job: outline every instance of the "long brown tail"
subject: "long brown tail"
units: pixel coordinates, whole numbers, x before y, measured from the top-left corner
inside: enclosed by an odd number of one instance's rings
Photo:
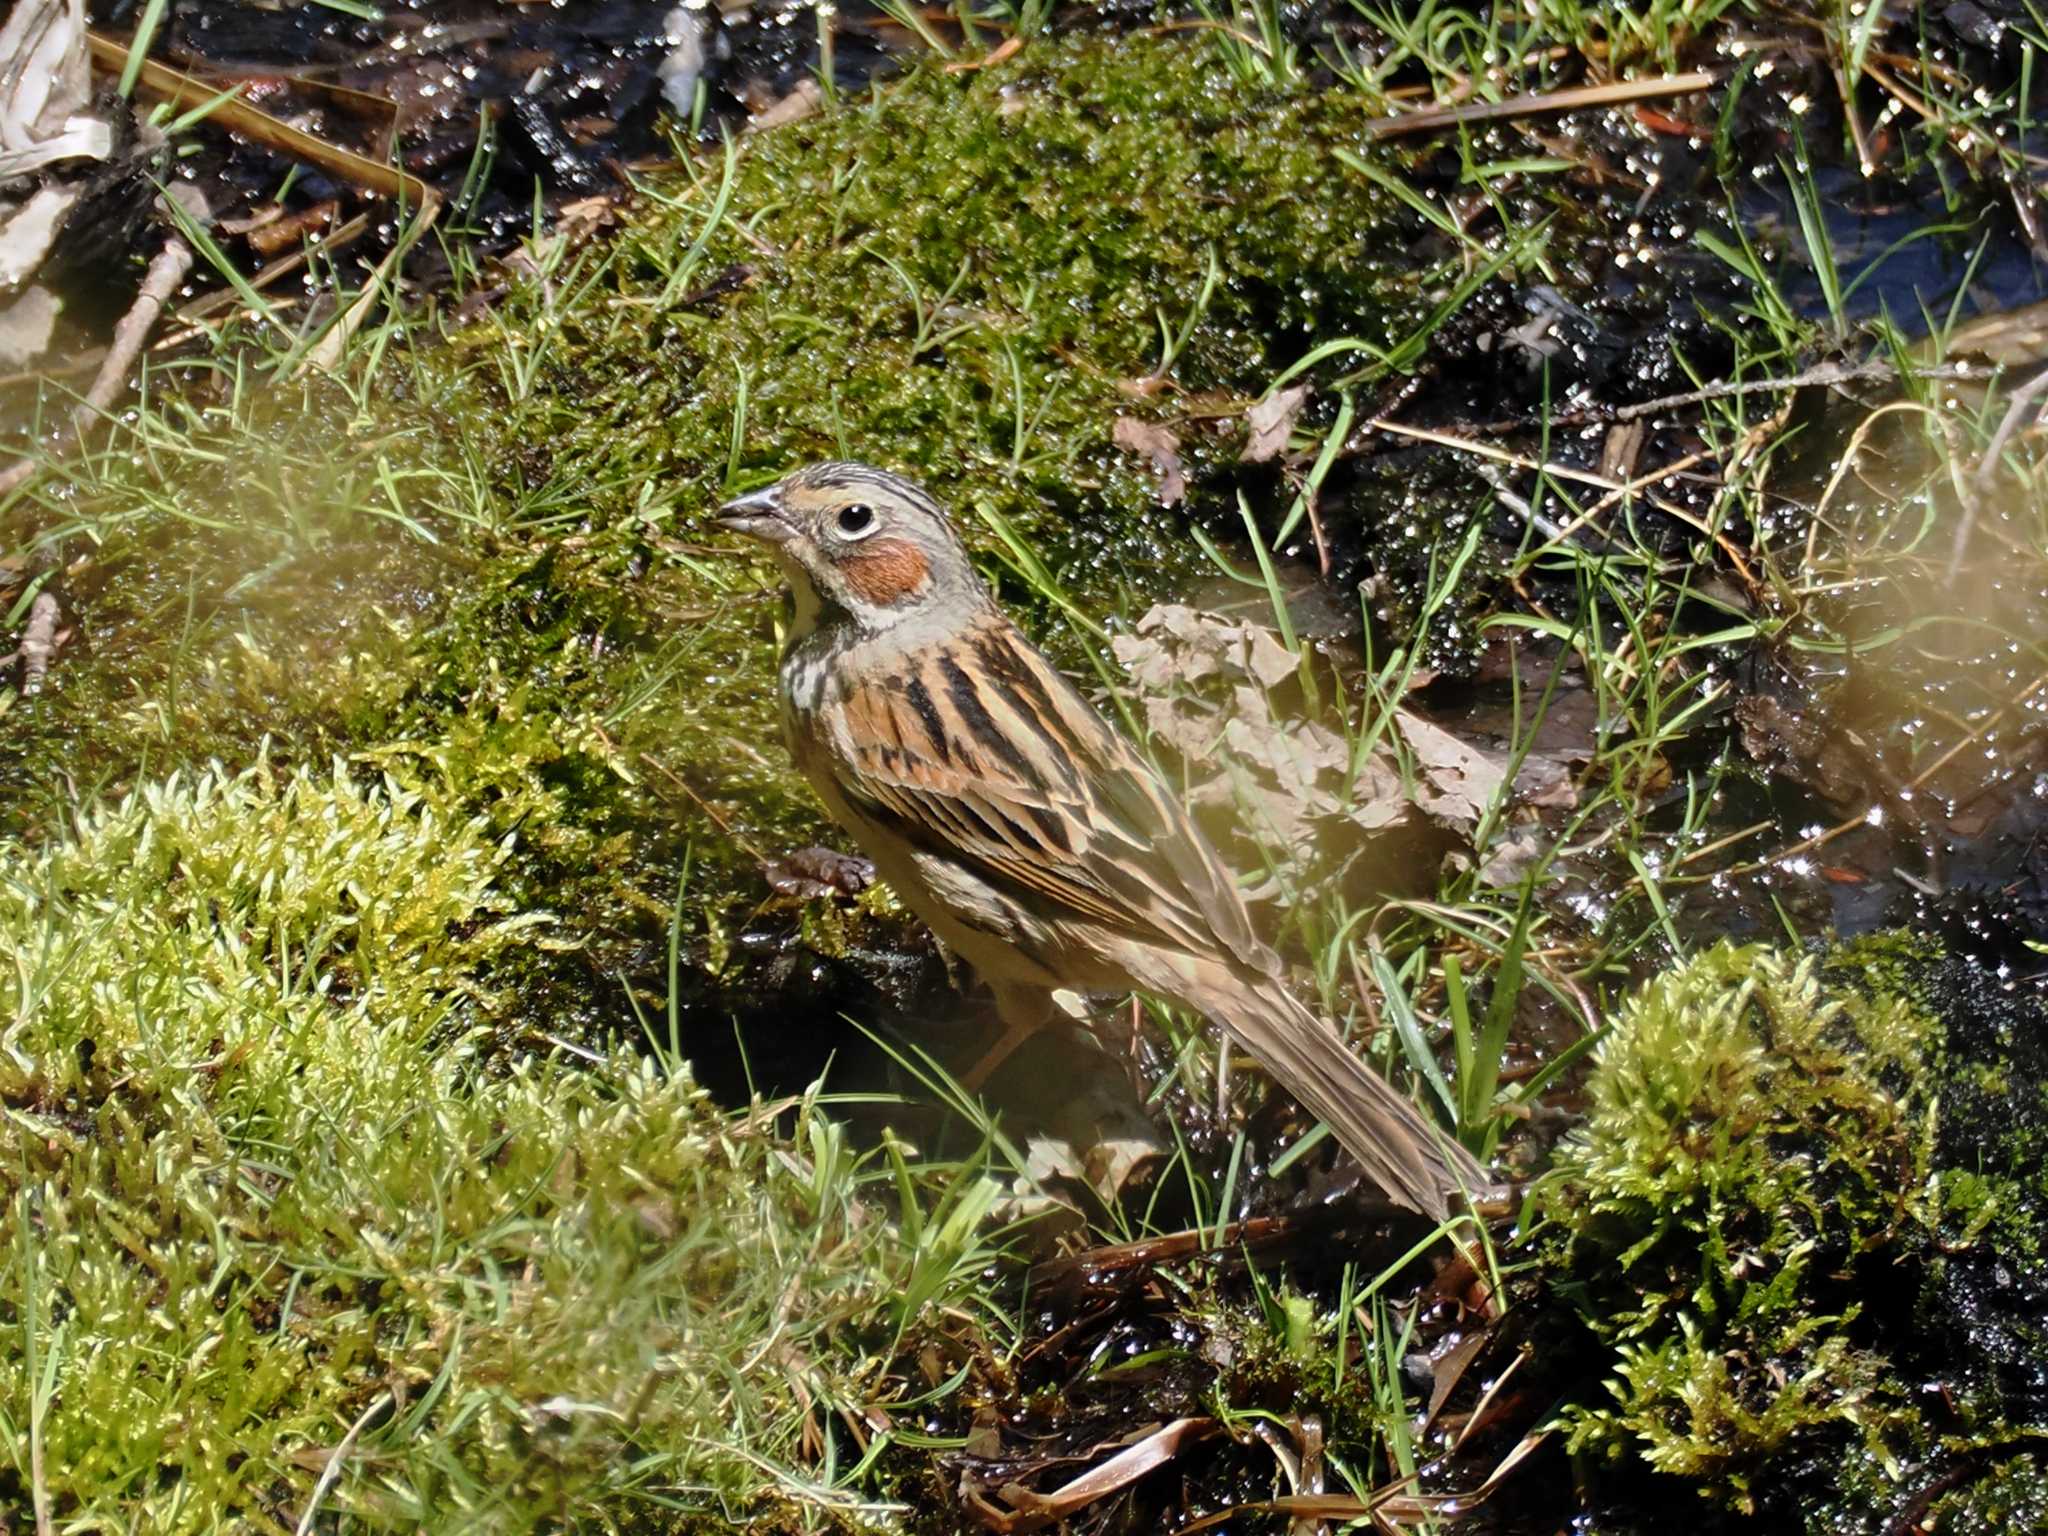
[[[1329,1125],[1339,1142],[1392,1199],[1433,1219],[1444,1220],[1453,1209],[1494,1188],[1494,1182],[1471,1155],[1438,1130],[1353,1052],[1331,1025],[1296,1001],[1277,981],[1235,974],[1199,1002],[1224,1029],[1254,1055],[1281,1086]]]

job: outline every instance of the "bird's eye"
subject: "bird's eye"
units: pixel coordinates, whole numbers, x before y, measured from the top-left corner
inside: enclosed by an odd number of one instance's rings
[[[863,504],[851,504],[840,509],[836,517],[837,530],[844,536],[850,538],[861,538],[873,530],[876,520],[873,508]]]

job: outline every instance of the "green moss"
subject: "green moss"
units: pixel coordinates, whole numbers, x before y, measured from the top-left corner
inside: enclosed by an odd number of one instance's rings
[[[850,454],[916,472],[958,507],[984,496],[1067,556],[1067,567],[1099,590],[1154,581],[1158,562],[1183,562],[1185,545],[1152,515],[1155,472],[1110,445],[1115,416],[1240,408],[1314,343],[1347,334],[1385,348],[1416,322],[1418,286],[1397,255],[1381,193],[1331,160],[1333,147],[1359,140],[1364,107],[1341,96],[1251,103],[1229,88],[1212,51],[1179,38],[1035,43],[1026,62],[961,77],[921,68],[857,108],[820,115],[751,145],[737,167],[727,211],[692,273],[747,272],[735,292],[693,303],[672,288],[718,190],[710,176],[655,203],[606,279],[630,308],[580,304],[569,314],[531,409],[554,453],[626,467],[603,504],[616,516],[633,507],[642,475],[656,475],[686,513],[717,498],[741,419],[740,478],[758,479],[806,459]],[[1177,328],[1196,307],[1213,257],[1218,280],[1157,400],[1131,393],[1161,362],[1161,315]],[[1182,433],[1190,459],[1234,458],[1238,433],[1212,437],[1195,427]]]
[[[1906,1501],[1926,1469],[1970,1460],[2039,1410],[2040,1337],[2023,1319],[2041,1282],[2039,1165],[2013,1156],[2011,1103],[1994,1116],[1950,1107],[1958,1079],[1991,1097],[1987,1056],[1957,1042],[1953,987],[1970,968],[1919,942],[1881,936],[1817,958],[1722,944],[1647,985],[1617,1017],[1590,1080],[1591,1115],[1567,1143],[1543,1202],[1554,1228],[1551,1283],[1610,1351],[1605,1403],[1582,1398],[1562,1415],[1574,1452],[1647,1465],[1741,1511],[1794,1514],[1812,1530],[1861,1531]],[[2039,1095],[2036,1069],[2007,1054],[2004,1068]],[[2002,1338],[1984,1307],[2018,1310]]]
[[[1201,510],[1236,518],[1218,471],[1235,465],[1243,407],[1313,344],[1342,333],[1381,347],[1414,328],[1419,293],[1377,189],[1331,157],[1360,143],[1365,104],[1342,95],[1248,102],[1202,38],[1040,39],[1017,62],[964,76],[920,66],[861,101],[738,144],[731,159],[655,180],[617,239],[572,248],[555,236],[534,243],[530,275],[481,320],[448,328],[396,316],[332,378],[264,375],[260,334],[156,404],[133,448],[66,464],[37,490],[53,509],[34,558],[76,561],[65,591],[84,628],[37,699],[0,698],[0,835],[42,839],[71,809],[176,768],[344,758],[432,780],[517,843],[500,882],[524,905],[573,912],[583,953],[563,967],[523,949],[494,961],[552,1014],[661,949],[677,872],[688,856],[709,935],[761,920],[757,857],[833,837],[781,751],[775,708],[773,573],[706,531],[702,514],[728,491],[828,453],[861,456],[924,475],[977,531],[974,502],[1014,519],[1097,612],[1181,583],[1199,556],[1156,500],[1156,470],[1111,442],[1119,414],[1173,419]],[[890,947],[900,930],[859,920],[807,930],[851,952]],[[1192,314],[1184,345],[1161,380],[1161,319],[1177,333]],[[1034,595],[977,534],[1013,600]],[[743,965],[717,984],[737,1000],[759,981]],[[702,975],[732,949],[706,939],[692,949]],[[1078,661],[1063,624],[1046,623],[1048,640]]]
[[[2019,1454],[2009,1454],[1996,1461],[1982,1477],[1970,1480],[1964,1488],[1935,1500],[1927,1513],[1924,1529],[1937,1532],[2007,1531],[2016,1532],[2048,1530],[2048,1471],[2038,1450]]]
[[[0,1418],[10,1447],[0,1502],[26,1510],[35,1361],[51,1373],[37,1434],[54,1520],[168,1531],[294,1527],[329,1451],[361,1426],[325,1508],[384,1525],[525,1530],[637,1511],[649,1529],[721,1528],[721,1510],[766,1529],[866,1523],[814,1462],[832,1435],[821,1408],[886,1390],[885,1351],[912,1278],[937,1305],[957,1302],[959,1281],[854,1199],[857,1170],[831,1124],[804,1105],[793,1145],[772,1139],[767,1118],[726,1119],[688,1081],[624,1051],[589,1064],[479,1050],[499,1005],[483,978],[493,957],[560,933],[549,914],[514,910],[496,883],[513,850],[450,796],[360,787],[348,773],[256,773],[153,785],[39,854],[0,844],[10,876],[0,888],[0,1195],[7,1211],[0,1278]]]

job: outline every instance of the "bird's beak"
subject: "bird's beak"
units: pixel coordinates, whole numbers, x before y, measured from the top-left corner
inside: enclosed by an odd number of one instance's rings
[[[720,508],[715,520],[724,528],[773,544],[783,543],[795,536],[796,530],[785,514],[780,486],[771,486],[734,499]]]

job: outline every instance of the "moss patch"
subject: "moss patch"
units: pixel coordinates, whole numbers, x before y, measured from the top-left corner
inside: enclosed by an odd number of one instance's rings
[[[1646,1465],[1744,1513],[1796,1519],[1814,1531],[1881,1529],[1922,1492],[1967,1485],[2025,1440],[2044,1403],[2039,1302],[2048,1292],[2040,1235],[2048,1197],[2035,1144],[2048,1103],[2037,1012],[2009,997],[1983,997],[1981,972],[1902,939],[1852,944],[1823,960],[1724,944],[1648,984],[1615,1021],[1591,1080],[1592,1115],[1567,1144],[1544,1203],[1557,1228],[1550,1282],[1610,1351],[1606,1403],[1581,1400],[1563,1416],[1574,1452]]]
[[[1364,104],[1341,95],[1259,100],[1232,89],[1211,50],[1177,38],[1037,43],[1019,63],[962,79],[923,69],[853,109],[816,116],[749,149],[727,190],[708,175],[631,232],[612,280],[640,301],[622,314],[585,303],[568,316],[544,383],[553,451],[634,465],[680,487],[684,507],[714,499],[732,459],[748,481],[823,455],[859,455],[918,474],[956,506],[985,496],[1045,541],[1099,591],[1121,580],[1150,586],[1158,561],[1181,562],[1184,543],[1151,513],[1157,474],[1109,440],[1118,413],[1197,417],[1185,434],[1189,455],[1234,454],[1242,435],[1205,433],[1200,418],[1246,404],[1315,343],[1346,334],[1386,349],[1419,320],[1419,292],[1385,195],[1333,161],[1333,150],[1360,142]],[[726,193],[728,210],[701,253],[689,238]],[[733,292],[692,300],[719,273],[738,285]],[[612,499],[624,512],[638,488],[627,474]],[[1161,324],[1186,342],[1168,359]]]
[[[57,468],[13,512],[29,566],[54,566],[77,634],[37,699],[0,695],[0,833],[41,840],[70,810],[177,768],[347,759],[455,794],[497,834],[520,832],[500,881],[523,904],[573,913],[579,949],[566,964],[520,949],[493,961],[569,1033],[588,994],[659,973],[679,868],[694,875],[684,930],[705,1036],[719,1038],[810,940],[843,972],[817,990],[818,1066],[838,1011],[881,1012],[905,930],[872,905],[827,932],[765,897],[756,858],[832,837],[781,750],[773,703],[775,625],[770,573],[705,530],[702,513],[728,492],[822,455],[856,455],[921,474],[956,506],[1012,600],[1033,601],[971,506],[1014,519],[1095,612],[1179,584],[1200,557],[1156,497],[1157,471],[1111,442],[1119,414],[1167,418],[1181,437],[1196,499],[1235,519],[1211,470],[1235,465],[1242,410],[1277,370],[1336,333],[1384,347],[1415,326],[1421,288],[1379,191],[1332,157],[1359,139],[1365,104],[1337,94],[1261,100],[1234,89],[1208,40],[1184,32],[1161,38],[1039,40],[1011,65],[958,77],[930,67],[651,186],[614,239],[534,242],[523,278],[481,319],[437,327],[415,315],[366,334],[335,378],[290,371],[276,336],[230,336],[230,360],[167,377],[124,448]],[[1052,645],[1079,660],[1064,624],[1043,623]]]
[[[359,1427],[325,1508],[390,1525],[526,1530],[638,1511],[650,1529],[721,1528],[724,1511],[758,1529],[860,1527],[858,1483],[836,1486],[830,1406],[886,1396],[893,1327],[913,1320],[903,1295],[956,1305],[955,1273],[854,1198],[862,1175],[830,1122],[803,1105],[793,1145],[772,1138],[770,1117],[726,1118],[688,1080],[624,1050],[593,1062],[483,1050],[498,1004],[482,978],[492,957],[558,931],[546,913],[512,911],[496,881],[512,850],[448,797],[358,786],[348,773],[254,774],[166,783],[133,796],[38,855],[0,844],[11,875],[0,889],[0,1193],[7,1211],[0,1278],[0,1397],[10,1458],[0,1469],[0,1503],[29,1508],[29,1435],[38,1436],[53,1518],[164,1530],[293,1529],[330,1451]]]

